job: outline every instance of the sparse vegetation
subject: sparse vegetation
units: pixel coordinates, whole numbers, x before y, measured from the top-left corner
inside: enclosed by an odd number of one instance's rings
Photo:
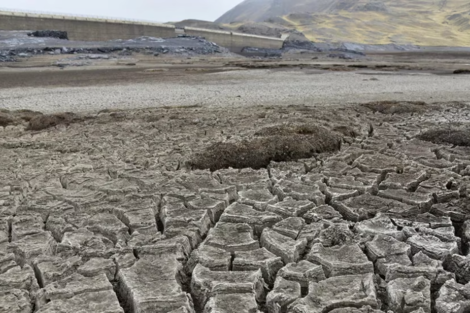
[[[426,103],[418,101],[407,102],[391,101],[376,101],[378,102],[373,102],[362,104],[362,106],[368,108],[374,112],[378,112],[384,114],[395,114],[416,113],[423,112],[426,108]]]
[[[432,142],[438,144],[449,144],[457,146],[470,146],[470,129],[458,129],[451,127],[446,128],[431,129],[418,136],[419,139],[426,141]]]
[[[27,130],[37,131],[53,127],[60,125],[67,125],[78,122],[84,120],[74,113],[67,112],[65,113],[54,114],[48,115],[40,115],[35,117],[30,120],[28,125]]]
[[[230,167],[235,168],[251,168],[255,169],[266,168],[271,161],[281,162],[282,161],[294,161],[300,159],[312,157],[317,154],[327,152],[333,152],[339,150],[341,146],[341,136],[325,128],[312,125],[279,125],[281,126],[266,127],[255,133],[255,137],[249,140],[245,140],[240,142],[221,142],[213,144],[208,147],[202,152],[194,155],[187,164],[192,168],[216,170]]]
[[[11,111],[7,110],[3,109],[5,110],[0,110],[0,126],[6,127],[7,126],[12,125],[16,125],[20,124],[24,122],[28,122],[33,118],[37,116],[42,115],[42,113],[30,110],[21,110]]]

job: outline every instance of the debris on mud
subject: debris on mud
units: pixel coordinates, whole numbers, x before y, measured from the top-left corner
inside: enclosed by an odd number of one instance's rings
[[[33,36],[29,33],[24,31],[0,31],[0,62],[9,62],[14,61],[14,57],[22,55],[28,56],[41,55],[61,55],[92,54],[94,55],[115,53],[121,56],[127,56],[133,53],[141,53],[158,56],[159,54],[166,55],[190,56],[199,55],[209,55],[213,54],[231,56],[229,50],[205,39],[201,37],[189,36],[183,36],[172,38],[160,38],[145,36],[138,37],[133,39],[125,40],[95,41],[83,41],[63,40],[65,35],[59,32],[49,31],[45,31],[37,36]]]
[[[426,108],[427,103],[419,101],[379,101],[375,102],[370,102],[361,105],[371,110],[375,113],[378,112],[384,114],[395,114],[416,113],[423,112]]]
[[[28,32],[28,36],[33,37],[44,37],[55,38],[64,40],[68,40],[68,34],[66,31],[46,30],[39,30],[41,31],[36,31],[29,33]]]
[[[325,128],[312,125],[279,125],[281,126],[266,127],[255,133],[255,138],[238,142],[221,142],[213,144],[200,153],[193,156],[188,163],[189,167],[200,169],[209,169],[213,171],[230,167],[239,169],[246,168],[258,169],[267,167],[271,161],[279,162],[286,161],[294,161],[299,159],[310,158],[321,153],[338,151],[341,146],[341,137],[333,132]]]
[[[0,51],[0,63],[5,62],[13,62],[17,60],[12,56],[11,56],[9,51]]]
[[[470,146],[470,129],[457,129],[449,125],[450,126],[446,128],[430,129],[417,137],[422,140],[427,141],[438,144],[451,144],[455,146]]]
[[[241,54],[248,57],[253,57],[272,58],[281,58],[282,56],[282,50],[278,49],[266,49],[251,47],[246,47],[242,49]]]
[[[66,112],[62,113],[47,115],[41,115],[33,117],[29,122],[27,130],[37,131],[42,130],[60,125],[68,125],[74,123],[79,122],[83,120],[83,118],[79,117],[76,113]]]

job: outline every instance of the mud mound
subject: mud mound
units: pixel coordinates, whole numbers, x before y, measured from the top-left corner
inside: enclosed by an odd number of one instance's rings
[[[300,135],[316,135],[320,137],[326,137],[331,133],[328,129],[309,124],[301,124],[297,125],[293,124],[285,124],[283,125],[279,125],[267,127],[263,128],[254,134],[256,136],[263,136],[261,137],[270,136],[279,136]]]
[[[40,112],[29,110],[24,109],[22,110],[18,110],[13,112],[14,115],[20,119],[27,122],[31,121],[33,118],[44,115]]]
[[[45,129],[57,126],[63,124],[67,125],[78,122],[82,121],[83,119],[73,113],[65,112],[67,113],[63,113],[48,115],[42,115],[33,117],[29,122],[27,130],[31,130],[36,131]]]
[[[414,113],[423,112],[426,108],[426,103],[418,101],[409,102],[389,101],[380,101],[376,102],[372,102],[363,104],[361,105],[375,112],[378,112],[384,114],[397,114]]]
[[[417,137],[420,139],[426,141],[432,142],[438,144],[451,144],[457,146],[470,146],[470,129],[461,129],[443,128],[438,129],[433,129],[429,130],[422,134]]]
[[[325,128],[313,126],[283,126],[285,125],[265,128],[256,133],[253,139],[240,142],[228,143],[216,143],[208,147],[203,152],[193,156],[188,163],[191,168],[216,170],[230,167],[239,169],[244,168],[251,168],[255,169],[266,168],[271,162],[294,161],[300,159],[313,157],[314,155],[325,152],[333,152],[339,150],[341,146],[341,137]]]
[[[337,126],[333,128],[333,132],[334,131],[343,135],[347,137],[350,137],[355,138],[359,136],[360,135],[356,130],[349,126]]]
[[[455,74],[470,74],[470,70],[468,69],[458,69],[453,72]]]
[[[14,124],[14,120],[7,112],[1,111],[0,112],[0,126],[5,127],[9,125],[10,125]]]
[[[18,110],[14,111],[4,110],[0,110],[0,126],[7,127],[5,126],[22,124],[24,121],[28,122],[32,119],[37,116],[42,115],[42,113],[34,111],[28,110]]]

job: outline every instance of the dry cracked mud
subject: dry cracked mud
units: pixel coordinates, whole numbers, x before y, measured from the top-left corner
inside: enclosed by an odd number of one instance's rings
[[[26,129],[29,119],[17,119],[0,131],[0,312],[19,313],[60,313],[94,312],[113,313],[254,312],[337,313],[460,313],[470,311],[470,258],[468,254],[470,238],[470,147],[419,140],[420,135],[449,123],[468,130],[468,105],[463,103],[440,103],[429,106],[420,104],[417,110],[376,112],[364,105],[219,108],[198,107],[113,111],[77,116],[74,123],[54,124],[43,130]],[[275,130],[286,121],[294,125],[311,125],[340,140],[339,148],[314,152],[309,159],[297,159],[294,155],[259,165],[255,157],[265,158],[260,151],[253,154],[256,170],[244,163],[244,168],[192,169],[188,161],[217,142],[237,144],[264,136],[276,140],[284,136]]]

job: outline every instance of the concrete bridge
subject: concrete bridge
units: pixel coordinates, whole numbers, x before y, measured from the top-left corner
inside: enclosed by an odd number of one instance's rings
[[[172,25],[158,23],[128,20],[120,20],[116,19],[53,15],[38,13],[29,13],[0,10],[0,30],[56,30],[67,31],[70,40],[85,41],[103,41],[119,39],[125,40],[143,36],[148,36],[164,38],[168,38],[175,37],[179,34],[187,34],[193,36],[200,36],[219,45],[227,48],[234,52],[239,52],[245,47],[267,48],[276,49],[281,48],[283,43],[283,39],[245,34],[226,31],[221,31],[188,27],[182,29],[178,29]]]

